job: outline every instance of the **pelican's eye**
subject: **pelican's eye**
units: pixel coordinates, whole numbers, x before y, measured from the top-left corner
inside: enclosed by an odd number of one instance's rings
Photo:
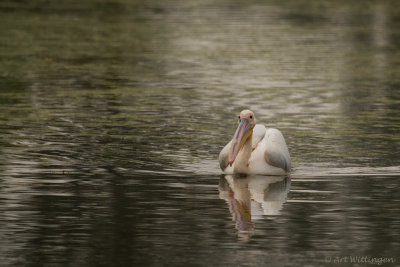
[[[253,119],[253,116],[251,114],[250,119]]]

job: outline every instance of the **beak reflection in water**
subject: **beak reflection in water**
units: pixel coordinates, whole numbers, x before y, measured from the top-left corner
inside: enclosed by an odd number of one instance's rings
[[[219,187],[219,197],[227,202],[231,214],[237,230],[239,240],[244,241],[250,240],[254,232],[254,221],[262,219],[264,215],[279,215],[284,203],[286,202],[288,193],[290,188],[290,177],[286,176],[257,176],[237,177],[230,175],[221,176]]]

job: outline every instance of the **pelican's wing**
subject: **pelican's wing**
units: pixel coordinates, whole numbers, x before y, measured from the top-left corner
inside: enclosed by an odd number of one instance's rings
[[[264,154],[266,162],[270,165],[276,167],[283,169],[287,172],[289,172],[291,168],[291,161],[288,149],[284,138],[282,134],[278,129],[270,128],[266,130],[264,138],[266,142],[266,148]]]
[[[230,141],[221,151],[219,155],[219,163],[222,170],[223,171],[225,170],[229,163],[229,157],[228,159],[229,153],[229,151],[231,144],[232,141]]]

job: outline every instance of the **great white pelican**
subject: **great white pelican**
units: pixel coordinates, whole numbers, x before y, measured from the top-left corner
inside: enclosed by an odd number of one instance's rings
[[[291,161],[288,149],[284,138],[281,132],[274,128],[266,128],[264,125],[256,124],[256,119],[254,113],[249,110],[242,110],[238,118],[238,127],[232,139],[222,150],[219,155],[219,161],[222,171],[226,174],[249,174],[276,175],[283,175],[291,171]]]

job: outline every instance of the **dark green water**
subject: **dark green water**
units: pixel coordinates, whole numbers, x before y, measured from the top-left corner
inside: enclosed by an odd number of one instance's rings
[[[104,1],[6,1],[0,3],[0,265],[84,266],[93,265],[118,266],[362,266],[369,265],[394,266],[400,264],[400,59],[400,5],[395,1],[183,1]],[[279,128],[286,137],[294,167],[291,177],[259,177],[235,178],[221,175],[217,158],[219,152],[232,136],[238,112],[245,107],[254,110],[259,123]]]

